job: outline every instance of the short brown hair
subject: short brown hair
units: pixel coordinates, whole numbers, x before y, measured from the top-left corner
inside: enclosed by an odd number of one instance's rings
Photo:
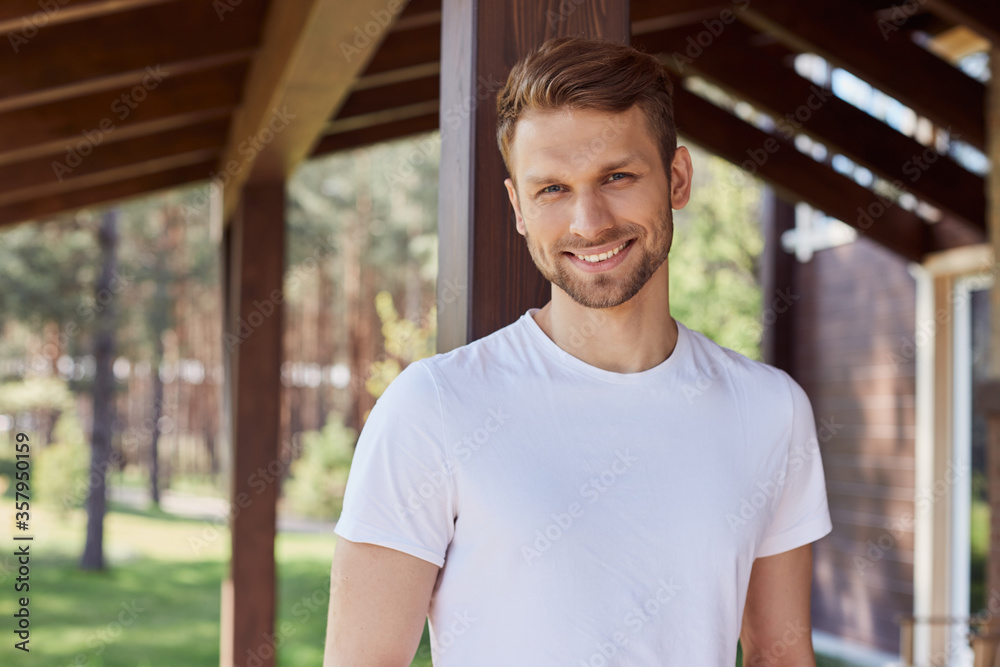
[[[517,122],[526,110],[586,109],[614,113],[624,112],[637,104],[643,112],[656,139],[668,178],[676,147],[676,130],[673,111],[673,85],[662,64],[654,57],[627,45],[606,40],[575,37],[559,37],[548,40],[514,66],[504,86],[497,95],[497,141],[509,173],[513,177],[509,157]]]

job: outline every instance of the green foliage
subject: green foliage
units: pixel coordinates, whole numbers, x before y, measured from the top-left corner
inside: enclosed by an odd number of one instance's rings
[[[89,471],[90,454],[83,431],[73,409],[61,414],[55,426],[53,443],[34,454],[33,487],[39,501],[51,505],[64,517],[70,508],[82,506],[86,499],[87,483]]]
[[[10,320],[22,321],[35,331],[45,322],[64,323],[76,318],[82,329],[88,324],[76,315],[91,294],[99,251],[94,230],[98,222],[79,214],[63,221],[41,224],[22,224],[3,231],[0,247],[0,329]]]
[[[331,413],[322,431],[309,431],[302,434],[302,456],[291,465],[291,478],[285,485],[287,497],[293,509],[304,516],[326,519],[337,519],[342,509],[343,497],[357,436],[356,431],[344,425],[342,415]]]
[[[759,258],[764,246],[759,220],[763,189],[759,182],[741,176],[740,170],[721,159],[692,149],[695,175],[691,200],[686,208],[675,212],[675,233],[670,255],[670,305],[672,315],[691,329],[699,331],[720,344],[754,359],[760,359],[761,319],[761,294],[757,279]]]
[[[376,295],[375,304],[377,313],[382,323],[381,330],[385,340],[384,346],[386,357],[372,363],[365,388],[373,397],[378,398],[398,375],[405,366],[419,359],[433,356],[436,332],[436,309],[432,307],[430,312],[424,320],[423,326],[401,317],[396,309],[391,295],[384,291]]]
[[[42,410],[66,412],[71,409],[73,405],[72,395],[64,381],[50,377],[28,377],[21,381],[9,382],[0,385],[0,414],[16,415],[21,413]]]

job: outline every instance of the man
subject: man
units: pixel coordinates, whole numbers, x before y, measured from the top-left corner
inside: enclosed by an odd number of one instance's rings
[[[518,226],[541,273],[552,282],[552,300],[484,339],[408,366],[378,401],[359,439],[346,494],[332,571],[326,666],[409,666],[429,614],[433,662],[437,667],[568,666],[730,667],[741,638],[746,665],[814,665],[810,628],[811,543],[832,530],[810,400],[786,373],[724,349],[669,315],[667,258],[672,238],[672,210],[687,205],[693,170],[688,150],[676,146],[670,83],[656,59],[621,44],[566,38],[551,41],[516,65],[498,99],[498,141],[511,177],[505,181]]]

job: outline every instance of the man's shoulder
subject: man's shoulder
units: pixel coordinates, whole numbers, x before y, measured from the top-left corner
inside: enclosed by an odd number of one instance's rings
[[[763,361],[752,359],[741,353],[718,343],[699,331],[687,329],[690,335],[693,362],[697,373],[715,376],[724,373],[730,376],[735,383],[755,387],[766,392],[784,390],[788,384],[796,383],[786,371]]]
[[[436,354],[420,361],[435,377],[441,379],[462,376],[486,375],[497,371],[499,367],[518,362],[522,357],[526,342],[523,321],[519,319],[481,338],[446,352]]]

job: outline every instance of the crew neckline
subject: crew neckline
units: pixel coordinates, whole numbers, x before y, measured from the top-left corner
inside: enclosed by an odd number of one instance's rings
[[[623,384],[636,384],[658,379],[668,373],[688,355],[690,331],[674,317],[678,332],[678,336],[674,349],[668,357],[657,365],[648,369],[632,373],[624,373],[603,369],[592,365],[574,356],[555,343],[540,327],[533,316],[541,308],[529,308],[520,318],[525,329],[541,349],[564,365],[593,378]]]

